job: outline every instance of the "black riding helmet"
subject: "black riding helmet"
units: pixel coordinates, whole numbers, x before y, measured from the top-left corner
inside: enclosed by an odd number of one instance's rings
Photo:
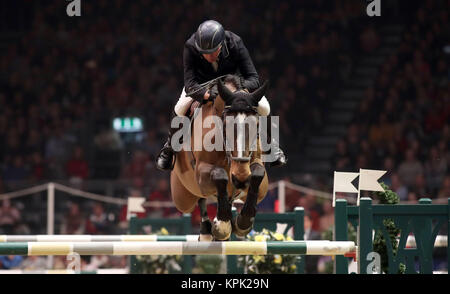
[[[225,32],[222,26],[219,22],[212,20],[208,20],[200,24],[195,35],[195,45],[198,51],[202,54],[209,54],[215,52],[223,42],[225,38]]]

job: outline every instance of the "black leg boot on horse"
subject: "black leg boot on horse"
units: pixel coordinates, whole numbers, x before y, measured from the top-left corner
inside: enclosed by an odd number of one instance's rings
[[[236,235],[240,237],[244,237],[252,230],[257,210],[258,193],[260,185],[264,178],[265,174],[265,170],[263,166],[257,163],[251,165],[251,174],[249,187],[247,197],[243,207],[241,211],[234,221],[233,231]]]
[[[224,168],[216,167],[211,172],[210,176],[216,187],[217,191],[218,206],[217,211],[217,215],[214,221],[212,228],[212,233],[214,240],[223,241],[230,239],[232,231],[232,227],[231,223],[232,219],[231,203],[228,196],[227,186],[228,184],[228,175]]]
[[[198,201],[198,205],[200,209],[200,214],[201,218],[200,229],[199,241],[211,241],[213,240],[212,229],[212,224],[208,216],[207,210],[206,199],[207,198],[200,198]]]
[[[283,166],[288,163],[287,162],[288,158],[287,157],[284,153],[279,146],[279,140],[276,140],[272,135],[272,126],[279,134],[279,126],[273,123],[272,122],[271,116],[267,116],[267,133],[268,141],[266,142],[270,142],[272,151],[275,158],[275,160],[270,163],[270,166],[274,167],[279,166]]]

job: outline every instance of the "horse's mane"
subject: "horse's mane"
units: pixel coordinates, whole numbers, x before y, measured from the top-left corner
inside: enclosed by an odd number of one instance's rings
[[[228,83],[232,85],[236,90],[231,92],[234,92],[234,98],[231,105],[227,106],[226,112],[248,112],[252,113],[256,111],[255,110],[248,97],[249,95],[248,91],[244,90],[243,85],[239,76],[229,74],[229,75],[225,76],[223,82],[224,84]]]
[[[230,74],[229,74],[225,76],[223,82],[225,83],[229,83],[233,85],[236,89],[236,91],[243,90],[243,86],[241,82],[241,80],[238,76]]]

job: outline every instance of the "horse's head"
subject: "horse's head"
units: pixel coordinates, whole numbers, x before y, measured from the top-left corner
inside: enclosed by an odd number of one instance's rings
[[[244,91],[237,79],[233,76],[227,76],[224,81],[226,86],[219,80],[217,85],[219,94],[225,104],[223,113],[224,133],[227,156],[231,163],[230,171],[233,184],[237,189],[245,189],[248,185],[251,173],[250,168],[250,164],[253,153],[257,151],[258,141],[258,119],[257,108],[259,100],[263,97],[267,87],[267,82],[261,87],[252,93]]]

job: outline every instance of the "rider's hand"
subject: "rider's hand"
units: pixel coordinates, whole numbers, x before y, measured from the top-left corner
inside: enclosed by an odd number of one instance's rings
[[[209,91],[210,95],[209,99],[213,100],[218,96],[218,92],[217,85],[213,86]]]
[[[209,90],[207,91],[206,91],[203,98],[204,100],[208,100],[210,96]]]

